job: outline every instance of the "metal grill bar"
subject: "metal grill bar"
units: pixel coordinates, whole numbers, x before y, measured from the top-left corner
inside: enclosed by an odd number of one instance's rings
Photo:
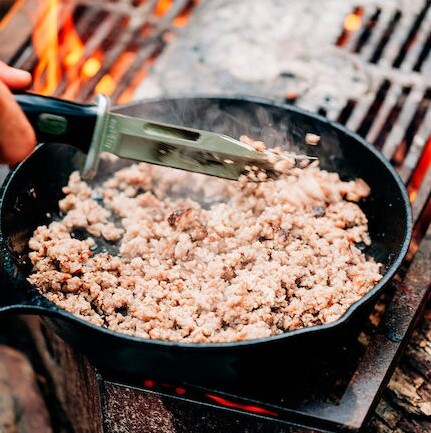
[[[361,33],[358,33],[358,39],[354,47],[351,51],[355,53],[359,53],[366,44],[372,35],[379,19],[382,11],[380,8],[377,8],[374,13],[370,16],[369,20],[365,21],[366,23]],[[346,46],[347,50],[350,47]]]
[[[384,33],[390,22],[393,17],[393,13],[385,9],[382,9],[374,26],[371,32],[370,36],[362,46],[358,54],[361,58],[365,60],[369,60],[372,56],[376,49],[376,47],[381,39],[384,37]]]
[[[421,72],[425,77],[429,77],[431,73],[431,50],[429,50],[425,61],[424,62],[421,68]],[[430,46],[431,48],[431,41],[429,41]],[[431,36],[430,34],[430,38],[431,40]]]
[[[379,111],[383,103],[387,96],[388,91],[391,85],[390,80],[384,80],[381,85],[375,96],[374,100],[369,110],[358,127],[356,129],[358,133],[362,136],[366,136],[372,124],[376,117],[376,115]]]
[[[359,101],[357,101],[354,109],[351,113],[345,125],[351,130],[356,131],[367,113],[370,109],[375,97],[372,91],[366,95],[362,97]]]
[[[431,32],[429,32],[426,43],[425,43],[416,63],[413,68],[413,70],[419,72],[421,69],[423,64],[428,56],[430,55],[431,51]]]
[[[410,90],[408,87],[402,87],[397,84],[393,84],[390,88],[376,117],[366,137],[369,142],[374,143],[379,150],[385,140],[388,128],[384,128],[388,124],[394,124],[398,117],[400,110],[404,103],[406,97]]]
[[[347,101],[347,102],[343,109],[341,110],[339,115],[338,116],[338,117],[333,119],[342,124],[347,124],[347,122],[356,106],[356,101],[351,99]]]
[[[411,70],[413,62],[417,57],[420,51],[420,48],[423,44],[431,22],[431,16],[430,3],[426,3],[422,10],[417,16],[404,43],[403,43],[399,52],[392,64],[393,67],[397,68],[401,66],[403,70]]]

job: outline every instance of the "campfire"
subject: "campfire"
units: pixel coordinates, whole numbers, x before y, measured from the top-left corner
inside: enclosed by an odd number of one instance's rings
[[[32,72],[34,81],[33,90],[41,94],[50,95],[72,100],[90,101],[98,92],[110,96],[113,102],[124,103],[130,101],[136,88],[148,74],[148,70],[167,45],[175,36],[175,30],[185,26],[197,3],[195,0],[123,1],[119,2],[42,0],[16,1],[3,20],[2,27],[2,43],[14,39],[15,51],[10,57],[2,56],[3,60]],[[26,24],[23,37],[15,41],[15,29],[23,20]]]
[[[203,416],[218,431],[241,424],[251,432],[282,425],[304,425],[308,428],[357,431],[364,426],[389,378],[419,312],[425,303],[431,281],[426,253],[430,248],[431,200],[431,35],[431,2],[418,0],[410,5],[387,1],[340,2],[325,0],[321,8],[311,7],[312,0],[285,2],[265,1],[263,8],[258,2],[195,0],[18,0],[9,2],[0,24],[0,60],[32,72],[34,92],[80,102],[91,102],[97,94],[106,94],[118,105],[142,99],[170,97],[177,95],[248,95],[268,98],[280,104],[291,104],[308,109],[339,123],[363,137],[388,159],[406,185],[413,212],[413,238],[404,266],[369,318],[357,326],[357,338],[331,353],[314,353],[311,361],[295,366],[295,377],[281,377],[278,383],[260,383],[257,371],[255,383],[243,383],[211,388],[195,383],[173,383],[156,378],[136,377],[105,370],[93,365],[62,342],[40,321],[31,322],[42,352],[48,348],[49,355],[42,355],[44,372],[49,376],[52,362],[72,371],[75,383],[69,385],[61,378],[51,376],[68,390],[87,389],[85,414],[93,431],[117,431],[120,425],[128,431],[138,431],[141,425],[174,431],[179,424],[190,432],[201,431]],[[60,396],[59,400],[71,422],[80,423],[72,401]],[[277,17],[284,24],[277,27]],[[160,414],[168,421],[160,422]]]

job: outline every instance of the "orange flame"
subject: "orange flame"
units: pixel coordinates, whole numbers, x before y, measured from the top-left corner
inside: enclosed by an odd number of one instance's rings
[[[38,62],[33,71],[34,85],[34,90],[45,95],[53,94],[68,99],[76,98],[85,82],[95,86],[95,92],[110,95],[121,103],[129,101],[132,97],[135,89],[148,73],[149,68],[157,55],[145,61],[141,68],[133,74],[131,82],[127,88],[121,92],[116,92],[118,85],[131,66],[136,60],[137,53],[133,48],[121,54],[111,69],[102,73],[104,54],[103,49],[91,54],[75,28],[72,9],[58,0],[42,0],[45,9],[41,10],[43,17],[36,22],[33,32],[33,43]],[[182,27],[186,25],[193,8],[199,1],[195,0],[189,3],[180,14],[172,20],[175,27]],[[157,17],[164,16],[172,7],[175,0],[158,0],[154,12]],[[143,26],[142,35],[151,30],[151,26]],[[90,79],[101,76],[96,84]],[[135,0],[136,5],[145,2],[145,0]],[[172,35],[166,31],[163,37],[168,38]],[[25,0],[18,0],[15,4],[20,4]],[[85,88],[85,94],[89,94],[89,88]]]
[[[48,0],[46,11],[43,19],[36,25],[32,35],[34,48],[38,58],[38,62],[33,72],[34,80],[34,90],[40,93],[48,95],[53,94],[60,82],[63,73],[67,73],[68,81],[72,82],[78,78],[79,74],[74,68],[80,61],[84,53],[84,46],[74,26],[71,14],[66,17],[59,37],[58,26],[59,5],[58,0]]]
[[[63,26],[62,48],[64,49],[65,53],[63,60],[64,65],[68,68],[75,66],[79,62],[83,55],[84,51],[84,46],[74,26],[72,17],[70,15]]]
[[[122,77],[132,63],[136,56],[136,52],[126,51],[119,57],[117,61],[111,69],[109,73],[104,75],[97,84],[95,88],[96,93],[102,93],[109,96],[115,91],[117,85],[120,81]]]
[[[44,18],[41,20],[40,25],[36,26],[33,35],[33,42],[35,51],[39,58],[39,61],[34,71],[34,89],[43,94],[48,95],[54,92],[60,80],[61,74],[58,59],[58,45],[57,24],[58,0],[49,0]]]
[[[173,0],[159,0],[155,8],[154,13],[155,15],[159,17],[164,15],[171,7],[173,3]]]

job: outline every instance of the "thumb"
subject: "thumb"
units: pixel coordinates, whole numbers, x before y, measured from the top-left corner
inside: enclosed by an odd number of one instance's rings
[[[10,67],[5,63],[0,61],[0,80],[4,82],[9,88],[14,89],[20,89],[28,87],[31,84],[32,78],[30,73],[26,71]]]

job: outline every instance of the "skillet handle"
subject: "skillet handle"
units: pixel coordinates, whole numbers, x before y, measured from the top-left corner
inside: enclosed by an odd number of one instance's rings
[[[33,127],[35,131],[38,142],[49,142],[70,144],[78,148],[87,154],[94,134],[97,119],[100,115],[97,105],[89,105],[79,104],[57,98],[44,96],[32,93],[24,92],[14,94],[15,99],[18,103]]]

